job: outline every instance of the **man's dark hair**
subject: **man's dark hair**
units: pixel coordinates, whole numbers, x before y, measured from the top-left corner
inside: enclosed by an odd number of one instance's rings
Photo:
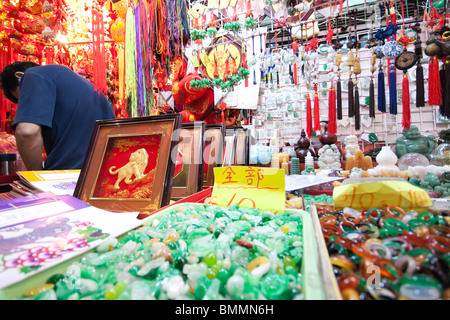
[[[22,62],[18,61],[11,64],[5,67],[1,73],[1,77],[0,79],[1,83],[1,87],[6,98],[12,102],[17,104],[18,100],[10,92],[14,90],[19,86],[19,81],[15,74],[17,72],[25,72],[28,68],[39,66],[39,65],[33,62],[24,61]]]

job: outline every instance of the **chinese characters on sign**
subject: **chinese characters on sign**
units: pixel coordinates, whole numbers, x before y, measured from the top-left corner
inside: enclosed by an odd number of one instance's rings
[[[211,199],[211,203],[222,207],[237,204],[243,207],[253,207],[262,210],[269,210],[275,212],[283,212],[285,201],[285,175],[283,170],[271,168],[252,167],[240,166],[226,167],[214,168],[214,173],[215,181]]]

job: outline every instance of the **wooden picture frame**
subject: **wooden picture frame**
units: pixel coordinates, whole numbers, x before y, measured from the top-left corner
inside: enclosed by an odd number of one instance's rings
[[[225,137],[224,149],[223,156],[223,166],[230,166],[234,165],[235,154],[236,150],[237,135],[234,131],[230,133],[227,130]]]
[[[235,154],[234,165],[242,166],[246,166],[249,165],[249,132],[247,128],[237,128],[236,130],[235,128],[236,138],[236,150]]]
[[[225,141],[226,128],[226,124],[211,124],[206,126],[205,135],[204,159],[203,176],[203,188],[207,188],[214,185],[214,167],[221,167],[223,163],[223,157]]]
[[[160,115],[134,118],[107,120],[101,120],[96,122],[89,146],[74,193],[75,197],[95,207],[111,211],[135,211],[142,212],[153,211],[169,204],[175,165],[172,155],[176,153],[182,118],[182,114],[164,114]]]
[[[171,195],[171,199],[177,200],[193,194],[202,190],[203,174],[203,161],[204,139],[206,124],[203,120],[190,123],[182,123],[177,155],[175,163],[175,167]]]

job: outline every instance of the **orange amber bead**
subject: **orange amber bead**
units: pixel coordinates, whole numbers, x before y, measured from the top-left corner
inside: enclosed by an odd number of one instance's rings
[[[355,289],[347,288],[341,292],[343,300],[360,300],[358,292]]]
[[[353,273],[349,273],[338,277],[337,280],[339,288],[342,291],[347,288],[354,289],[359,285],[359,279],[357,275]]]
[[[322,225],[322,231],[324,235],[325,238],[329,238],[334,235],[337,236],[341,235],[343,231],[342,230],[341,228],[335,225],[329,224],[326,224]]]
[[[414,231],[416,235],[422,238],[425,238],[430,235],[430,231],[428,227],[424,225],[415,228]]]
[[[330,216],[325,216],[320,218],[319,221],[321,225],[328,224],[332,224],[332,225],[336,224],[337,220],[338,219],[334,216],[328,215]]]
[[[444,290],[443,293],[443,298],[446,299],[450,299],[450,288],[448,288]]]

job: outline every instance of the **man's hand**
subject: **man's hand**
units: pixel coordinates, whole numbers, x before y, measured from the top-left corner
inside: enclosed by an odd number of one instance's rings
[[[42,156],[43,140],[41,130],[41,126],[33,123],[18,123],[15,130],[15,135],[17,147],[21,157],[28,171],[37,170],[42,170]]]

